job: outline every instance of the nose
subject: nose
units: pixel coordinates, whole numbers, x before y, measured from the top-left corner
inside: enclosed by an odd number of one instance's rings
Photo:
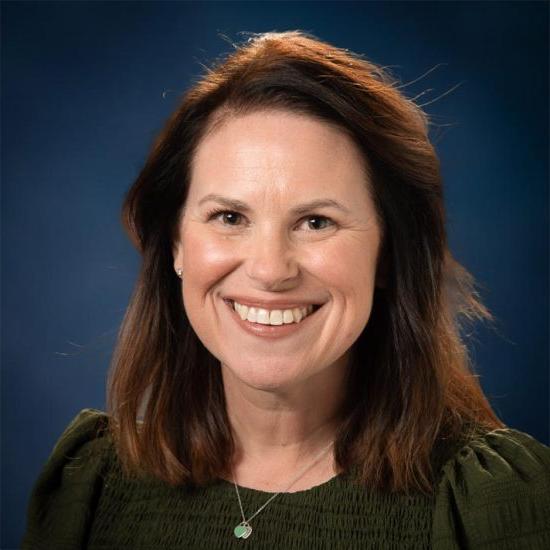
[[[268,229],[263,231],[257,230],[255,234],[247,243],[247,275],[263,289],[270,290],[286,289],[290,281],[296,279],[299,274],[299,266],[295,247],[284,231],[276,229]]]

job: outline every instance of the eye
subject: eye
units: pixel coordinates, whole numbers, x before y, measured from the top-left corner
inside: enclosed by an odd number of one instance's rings
[[[207,213],[207,217],[208,221],[219,218],[222,224],[226,226],[232,226],[236,227],[239,225],[239,221],[242,215],[235,211],[220,209],[216,209]],[[328,217],[320,215],[310,215],[302,219],[309,224],[310,231],[317,232],[325,229],[336,224]]]
[[[315,215],[311,215],[306,218],[303,218],[309,223],[313,221],[314,221],[314,223],[313,227],[315,227],[314,231],[319,231],[328,227],[335,224],[332,220],[325,216]],[[328,225],[329,226],[325,225],[323,227],[319,227],[319,222],[322,222],[321,225],[326,224],[328,221]],[[310,227],[312,227],[311,224]]]
[[[209,221],[213,219],[217,218],[223,215],[222,220],[229,220],[229,224],[222,221],[222,225],[226,225],[235,226],[239,224],[235,223],[231,223],[236,221],[241,215],[238,213],[233,211],[227,210],[217,209],[209,212],[207,215]]]

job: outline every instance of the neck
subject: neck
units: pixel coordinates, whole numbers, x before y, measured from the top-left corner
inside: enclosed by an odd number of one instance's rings
[[[236,455],[234,459],[237,468],[252,468],[256,465],[266,471],[270,468],[281,471],[287,469],[291,470],[303,465],[334,440],[339,416],[345,393],[345,358],[307,380],[286,389],[269,390],[251,387],[238,379],[230,368],[222,364],[222,373],[228,414],[236,446]]]

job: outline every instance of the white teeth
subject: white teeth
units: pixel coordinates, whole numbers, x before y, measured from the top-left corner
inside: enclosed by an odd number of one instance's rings
[[[234,307],[237,312],[240,316],[242,320],[246,320],[248,315],[249,307],[244,305],[239,307],[238,308],[236,303],[234,303]]]
[[[273,310],[269,315],[269,324],[274,325],[282,325],[283,323],[283,311],[279,310]]]
[[[249,307],[248,310],[248,314],[246,318],[248,320],[252,322],[256,322],[257,317],[257,313],[256,308],[253,307]]]
[[[284,310],[283,315],[283,320],[284,324],[289,324],[294,322],[294,318],[293,313],[291,310]]]
[[[269,321],[270,315],[269,311],[259,308],[256,311],[256,322],[262,324],[269,324],[270,320]]]
[[[250,307],[233,301],[233,306],[242,320],[263,324],[278,325],[294,323],[298,323],[313,311],[313,304],[306,307],[281,310],[267,310],[262,308]]]

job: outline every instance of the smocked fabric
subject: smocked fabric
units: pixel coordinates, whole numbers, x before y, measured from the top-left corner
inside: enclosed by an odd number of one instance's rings
[[[28,506],[26,531],[21,546],[22,550],[57,550],[90,549],[94,550],[271,549],[297,550],[328,549],[416,550],[433,548],[439,550],[483,549],[488,550],[550,550],[550,449],[526,433],[510,428],[497,429],[462,444],[441,464],[435,496],[384,493],[368,490],[354,483],[352,474],[341,474],[318,486],[302,491],[281,494],[251,521],[252,533],[248,539],[236,539],[232,530],[242,519],[233,484],[221,479],[206,488],[172,487],[152,478],[136,480],[123,475],[110,438],[104,429],[107,414],[96,409],[83,409],[61,435],[35,483]],[[247,518],[273,494],[240,486],[239,490]]]

